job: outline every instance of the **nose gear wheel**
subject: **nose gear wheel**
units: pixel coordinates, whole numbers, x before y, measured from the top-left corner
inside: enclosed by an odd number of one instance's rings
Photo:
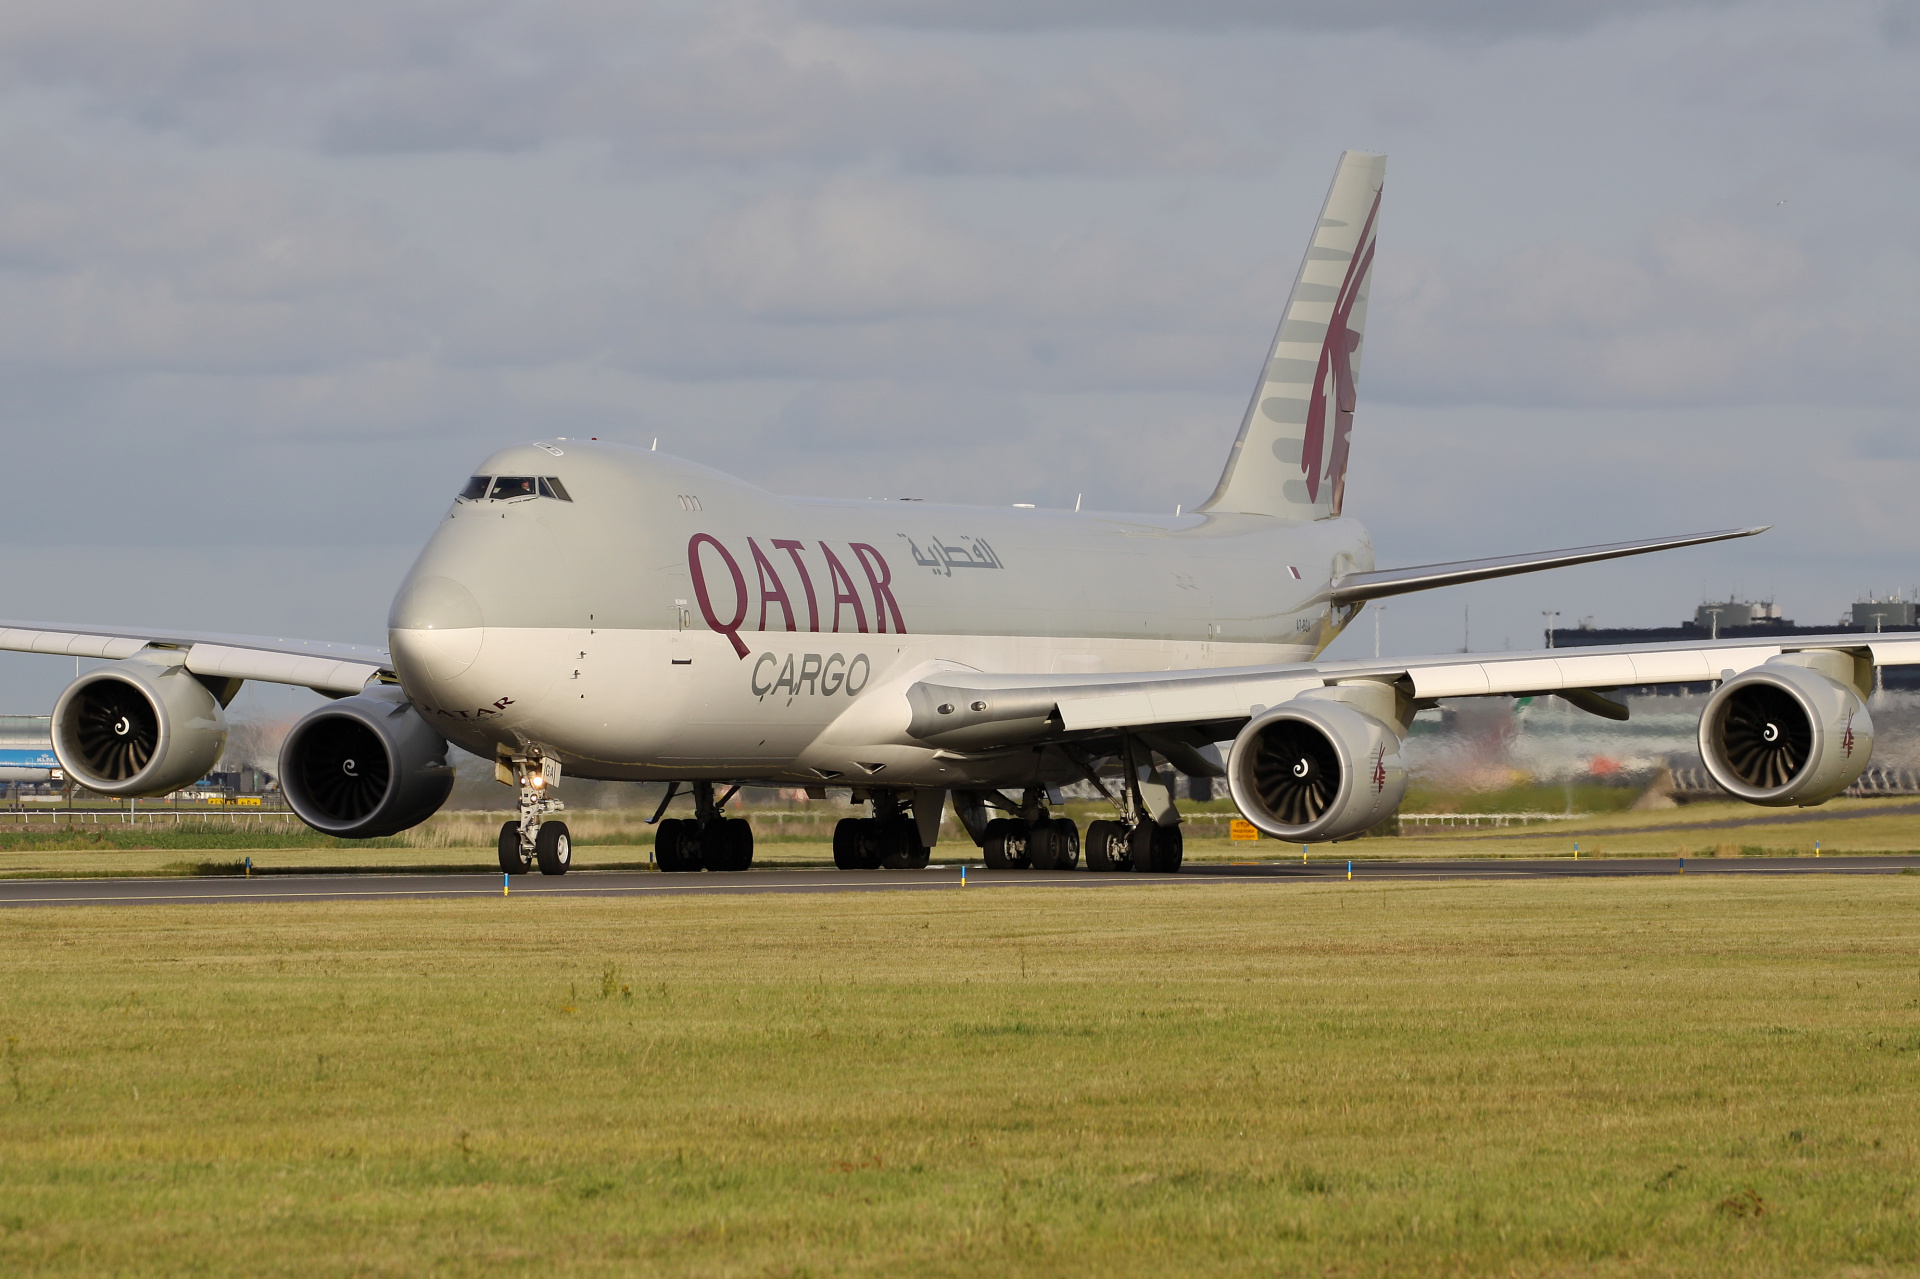
[[[502,824],[498,841],[498,853],[500,868],[507,874],[527,874],[531,869],[533,859],[521,848],[520,827],[518,820],[510,820]]]
[[[542,875],[563,875],[570,867],[571,850],[570,834],[564,822],[542,822],[535,843],[535,857]]]

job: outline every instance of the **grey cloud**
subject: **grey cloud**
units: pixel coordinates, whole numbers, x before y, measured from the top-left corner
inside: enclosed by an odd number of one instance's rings
[[[419,349],[431,327],[430,315],[446,308],[458,286],[417,253],[397,227],[375,213],[347,208],[318,190],[246,172],[157,164],[99,152],[82,159],[16,137],[0,143],[9,190],[0,203],[0,361],[44,367],[248,372],[308,370]]]
[[[1721,7],[1733,0],[1479,0],[1442,4],[1411,0],[803,0],[806,12],[825,19],[917,27],[1025,31],[1083,28],[1191,29],[1209,31],[1255,28],[1278,28],[1315,31],[1350,31],[1389,28],[1490,38],[1580,31],[1608,21],[1671,10]]]
[[[1920,11],[1904,0],[1884,0],[1879,17],[1880,31],[1889,42],[1909,45],[1920,43]]]
[[[427,0],[266,9],[238,0],[96,0],[68,5],[30,2],[0,10],[0,66],[12,84],[75,93],[99,111],[212,140],[261,140],[356,154],[535,148],[557,138],[593,138],[645,163],[737,164],[806,157],[816,161],[879,160],[935,171],[1048,172],[1218,165],[1229,146],[1182,83],[1141,58],[1007,59],[992,65],[935,41],[896,42],[796,19],[779,4],[609,6],[590,0],[503,0],[477,7]]]
[[[1861,322],[1862,282],[1816,268],[1814,257],[1790,241],[1738,225],[1674,218],[1652,229],[1634,246],[1610,252],[1569,245],[1530,245],[1485,268],[1388,258],[1373,299],[1368,374],[1378,371],[1394,395],[1430,401],[1639,405],[1771,401],[1820,394],[1838,403],[1869,404],[1913,392],[1912,372],[1898,354],[1918,337],[1911,315],[1872,325]]]
[[[1245,284],[1210,260],[1146,244],[1098,225],[1047,239],[975,228],[942,212],[925,194],[899,183],[839,179],[810,189],[778,191],[715,217],[687,250],[680,287],[690,307],[729,306],[754,319],[792,322],[896,320],[971,315],[1000,326],[1016,321],[1104,328],[1169,329],[1171,321],[1193,323],[1216,312],[1224,295]]]
[[[896,185],[842,181],[815,192],[779,192],[715,220],[691,249],[688,294],[730,299],[749,316],[798,320],[894,318],[904,313],[924,316],[976,309],[1006,289],[1005,254],[988,238],[943,219],[924,196]]]
[[[1909,415],[1900,414],[1901,420],[1877,423],[1860,427],[1853,434],[1852,455],[1856,458],[1872,461],[1912,461],[1920,458],[1920,429]],[[1817,422],[1817,418],[1810,418],[1810,422]]]
[[[823,450],[842,452],[882,449],[893,451],[952,450],[956,445],[970,452],[984,445],[1004,445],[1031,432],[1031,418],[1015,397],[966,383],[951,384],[848,381],[809,388],[795,396],[766,427],[761,436],[768,446],[788,452]]]

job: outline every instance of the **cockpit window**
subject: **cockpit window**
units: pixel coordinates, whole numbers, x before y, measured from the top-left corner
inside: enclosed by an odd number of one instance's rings
[[[533,496],[571,502],[571,497],[559,478],[552,476],[537,477],[529,476],[474,476],[459,493],[459,498],[465,501],[492,500],[506,500]]]

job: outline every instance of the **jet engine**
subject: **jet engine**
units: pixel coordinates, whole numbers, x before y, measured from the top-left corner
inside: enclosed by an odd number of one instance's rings
[[[1725,681],[1706,703],[1698,730],[1699,748],[1707,769],[1720,785],[1740,799],[1766,806],[1816,805],[1849,787],[1869,763],[1875,732],[1860,690],[1853,656],[1842,652],[1818,651],[1781,655]]]
[[[1393,814],[1404,795],[1407,774],[1401,757],[1403,709],[1394,688],[1376,684],[1337,686],[1309,691],[1252,719],[1233,742],[1227,765],[1229,789],[1240,812],[1263,832],[1290,842],[1331,841],[1360,833]]]
[[[297,722],[283,743],[279,761],[281,786],[294,813],[314,829],[341,838],[371,838],[390,835],[423,822],[444,804],[454,784],[454,768],[446,761],[448,742],[435,731],[397,688],[378,688],[317,708]]]
[[[104,794],[128,797],[162,795],[199,780],[216,765],[226,745],[227,729],[221,700],[183,666],[140,655],[85,673],[68,686],[57,701],[52,718],[53,749],[67,773],[85,787]]]

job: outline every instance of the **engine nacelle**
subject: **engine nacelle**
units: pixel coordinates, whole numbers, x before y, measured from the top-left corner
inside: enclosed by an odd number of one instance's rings
[[[1404,795],[1407,777],[1401,754],[1400,709],[1394,689],[1381,685],[1313,689],[1252,719],[1233,742],[1227,765],[1230,792],[1241,813],[1263,832],[1290,842],[1330,841],[1357,834],[1394,814]]]
[[[431,727],[398,689],[376,688],[314,710],[297,722],[286,738],[280,754],[280,782],[289,804],[300,818],[316,830],[341,838],[374,838],[393,834],[427,820],[447,799],[454,783],[454,769],[447,761],[447,741]]]
[[[1855,781],[1870,762],[1874,737],[1871,718],[1854,679],[1854,658],[1843,652],[1818,651],[1777,656],[1724,682],[1710,698],[1702,714],[1698,732],[1699,747],[1707,770],[1721,786],[1740,799],[1766,806],[1816,805],[1844,790]]]
[[[221,700],[183,666],[140,655],[83,674],[63,691],[52,714],[52,735],[55,752],[66,772],[83,786],[100,793],[126,797],[160,796],[201,779],[218,763],[228,736]]]

